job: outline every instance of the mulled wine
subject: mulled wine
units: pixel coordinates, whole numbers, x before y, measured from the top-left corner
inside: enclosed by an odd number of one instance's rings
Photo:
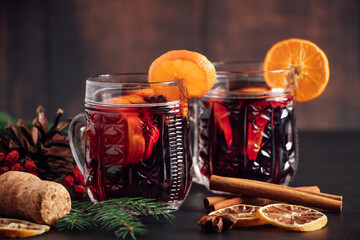
[[[281,184],[288,184],[295,174],[297,167],[297,139],[294,108],[295,102],[294,90],[290,89],[272,89],[266,85],[264,81],[254,78],[255,73],[263,78],[263,72],[252,72],[247,74],[239,73],[218,73],[218,81],[214,88],[206,95],[197,101],[197,124],[198,129],[195,140],[197,144],[197,150],[195,158],[196,172],[196,181],[208,187],[210,176],[214,175],[252,179]]]
[[[98,80],[87,81],[87,98],[85,104],[85,137],[84,141],[85,149],[83,171],[89,196],[94,201],[99,201],[125,197],[138,197],[149,198],[166,203],[174,210],[178,209],[188,193],[192,180],[192,160],[190,155],[189,142],[188,102],[181,80],[166,86],[166,84],[158,84],[154,86],[149,83],[103,83]],[[73,126],[77,123],[76,116]]]
[[[139,197],[152,198],[164,202],[184,200],[191,182],[190,169],[192,164],[190,160],[187,140],[188,122],[182,113],[182,109],[187,105],[183,102],[175,105],[167,104],[163,106],[137,107],[122,107],[112,110],[99,107],[86,109],[86,155],[85,159],[86,169],[85,175],[86,185],[89,189],[93,198],[99,201],[109,199],[124,197]]]

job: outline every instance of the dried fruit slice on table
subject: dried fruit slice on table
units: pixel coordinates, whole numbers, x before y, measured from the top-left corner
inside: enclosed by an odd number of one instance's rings
[[[50,227],[46,225],[42,225],[26,221],[16,219],[4,218],[0,218],[0,237],[21,238],[33,236],[42,234],[43,233],[49,231]]]
[[[162,55],[152,63],[149,69],[149,82],[153,83],[158,82],[166,82],[183,79],[187,88],[189,98],[199,98],[203,96],[212,88],[216,81],[216,73],[214,65],[203,55],[199,53],[185,50],[173,50]],[[165,97],[170,97],[173,92],[169,90],[170,94],[165,93]]]
[[[302,206],[281,203],[277,204],[272,204],[262,207],[256,212],[256,216],[272,225],[289,230],[296,231],[313,231],[318,230],[324,227],[327,223],[327,219],[326,215],[316,210]]]
[[[256,213],[260,207],[256,206],[243,204],[238,204],[240,205],[236,205],[220,209],[216,211],[209,213],[210,216],[214,216],[229,215],[233,216],[237,221],[234,227],[246,227],[263,225],[267,224],[267,222],[260,219],[256,216]]]
[[[309,101],[321,95],[328,83],[330,74],[328,59],[323,51],[316,45],[308,40],[298,39],[287,39],[274,44],[267,53],[264,62],[264,71],[294,68],[295,70],[295,83],[297,87],[296,94],[296,101],[301,102]],[[279,77],[279,74],[272,75],[265,72],[264,76],[266,82],[270,87],[277,88],[284,88],[286,85],[286,75]]]

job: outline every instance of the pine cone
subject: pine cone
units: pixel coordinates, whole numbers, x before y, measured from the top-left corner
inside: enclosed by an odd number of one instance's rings
[[[32,124],[31,132],[23,120],[19,119],[16,127],[12,122],[8,121],[8,126],[6,127],[11,133],[9,137],[4,137],[0,138],[0,150],[7,153],[14,150],[17,150],[20,156],[20,162],[23,163],[31,159],[36,165],[38,174],[41,179],[59,182],[69,173],[71,173],[75,164],[70,148],[67,133],[63,130],[68,127],[70,120],[60,121],[63,111],[62,109],[58,109],[56,118],[51,128],[48,130],[48,122],[45,109],[41,105],[37,109],[37,115]]]

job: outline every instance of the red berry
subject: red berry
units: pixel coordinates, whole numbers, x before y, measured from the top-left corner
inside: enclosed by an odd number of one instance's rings
[[[11,167],[13,168],[10,168],[14,171],[23,171],[24,170],[23,166],[20,165],[22,164],[16,163]]]
[[[4,166],[0,168],[0,175],[10,170],[9,167],[5,166]]]
[[[0,162],[4,161],[5,159],[5,154],[1,152],[0,155]]]
[[[76,164],[73,168],[73,172],[81,172],[77,165]]]
[[[8,154],[6,157],[6,161],[10,163],[12,165],[16,163],[18,161],[19,157],[19,153],[15,150],[13,151],[12,151],[9,153]]]
[[[66,187],[71,187],[74,183],[74,177],[69,175],[67,175],[63,180],[62,184]]]
[[[74,186],[73,192],[76,197],[80,198],[84,198],[86,195],[86,190],[84,186],[82,185],[78,185]]]
[[[27,160],[25,163],[25,168],[29,171],[27,172],[34,173],[37,171],[37,167],[33,161],[31,160]]]
[[[75,183],[79,185],[83,185],[84,183],[84,179],[83,175],[77,165],[76,164],[73,168],[72,173],[73,178],[74,176]]]
[[[74,179],[76,184],[83,185],[84,183],[84,178],[81,172],[73,171],[73,173]]]

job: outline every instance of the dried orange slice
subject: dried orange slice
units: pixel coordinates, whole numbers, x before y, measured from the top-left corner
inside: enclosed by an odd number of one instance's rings
[[[50,227],[46,225],[42,225],[26,221],[16,219],[4,218],[0,218],[0,237],[19,238],[29,237],[32,236],[39,235],[45,232],[49,231]]]
[[[209,213],[209,215],[221,216],[226,214],[231,215],[237,219],[237,221],[234,227],[244,227],[257,226],[267,224],[267,222],[260,219],[256,216],[256,213],[260,207],[256,206],[249,205],[243,204],[238,204],[240,205],[236,205],[220,209]]]
[[[278,204],[272,204],[262,207],[257,211],[256,216],[272,225],[289,230],[296,231],[314,231],[323,228],[327,223],[327,219],[326,215],[316,210],[302,206],[280,203]]]
[[[174,50],[166,53],[157,58],[151,65],[149,69],[149,82],[153,83],[156,82],[166,82],[183,79],[187,88],[189,98],[199,98],[203,96],[212,88],[216,81],[216,73],[214,65],[203,55],[199,53],[185,50]]]
[[[274,44],[267,53],[264,62],[264,71],[294,68],[295,70],[295,83],[297,87],[296,94],[296,101],[301,102],[305,102],[314,99],[322,94],[328,84],[330,73],[328,60],[324,52],[316,45],[308,40],[298,39],[287,39]],[[283,88],[285,84],[286,76],[279,77],[281,74],[270,75],[272,74],[265,74],[265,80],[270,87],[277,88]]]

